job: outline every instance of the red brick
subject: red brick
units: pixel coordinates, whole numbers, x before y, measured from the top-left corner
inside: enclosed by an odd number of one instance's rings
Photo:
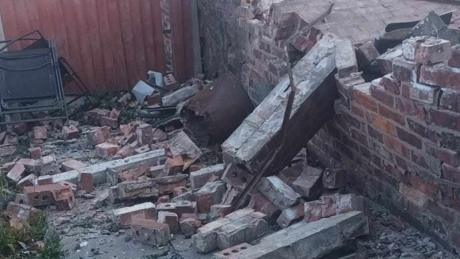
[[[440,88],[425,85],[417,83],[412,83],[410,88],[409,86],[409,98],[415,101],[431,105],[435,104],[437,100],[439,89]]]
[[[111,158],[116,155],[119,150],[119,146],[117,145],[105,142],[105,143],[98,144],[96,147],[96,155],[102,158],[107,159]]]
[[[368,131],[367,131],[369,136],[372,138],[376,139],[377,140],[381,143],[383,143],[383,137],[382,133],[379,132],[373,128],[369,125],[368,126]]]
[[[119,150],[116,154],[115,156],[118,157],[124,158],[134,155],[135,151],[134,153],[134,148],[133,148],[129,146],[125,146],[120,149]]]
[[[405,120],[404,116],[382,105],[379,105],[379,114],[400,124],[401,125],[405,125]]]
[[[416,66],[415,62],[410,61],[406,60],[403,58],[395,58],[393,61],[393,74],[394,78],[400,81],[415,81],[416,79]]]
[[[385,92],[385,88],[380,85],[380,80],[374,80],[372,83],[370,90],[371,94],[372,98],[373,97],[380,102],[390,107],[394,107],[394,97],[386,91]]]
[[[79,132],[78,128],[72,125],[68,126],[64,126],[62,130],[63,136],[64,139],[67,140],[78,138],[79,138]]]
[[[396,110],[403,114],[410,116],[414,116],[421,120],[425,120],[425,111],[424,107],[420,104],[418,104],[414,101],[405,99],[406,98],[396,98]]]
[[[372,111],[377,112],[378,110],[377,102],[371,97],[370,90],[370,83],[366,83],[360,85],[354,86],[353,91],[353,101],[361,105],[367,109]]]
[[[450,41],[437,38],[429,38],[423,42],[418,45],[415,56],[415,60],[417,64],[434,64],[444,62],[449,60],[452,54],[451,46]]]
[[[406,39],[402,42],[402,46],[403,56],[406,59],[411,61],[415,61],[416,57],[416,53],[418,48],[421,43],[425,41],[428,37],[426,36],[421,36],[417,37],[411,37]]]
[[[432,145],[430,145],[426,147],[426,149],[428,154],[438,159],[451,166],[456,167],[460,166],[460,153],[452,150],[446,149]]]
[[[407,120],[410,131],[411,130],[417,134],[436,143],[440,138],[439,134],[428,127],[425,122],[418,122],[412,119],[408,118]]]
[[[395,138],[388,136],[384,136],[384,144],[386,148],[393,151],[407,159],[409,159],[411,158],[409,149],[404,145],[403,145],[401,141]]]
[[[25,172],[25,166],[21,163],[16,163],[10,170],[7,175],[8,179],[13,180],[11,181],[17,182],[22,178]]]
[[[88,193],[90,193],[94,191],[94,178],[92,174],[90,173],[82,173],[84,172],[80,173],[80,188]]]
[[[456,113],[446,110],[438,110],[432,109],[429,111],[430,117],[430,121],[439,126],[447,128],[458,131],[460,131],[460,114]]]
[[[372,125],[374,128],[379,130],[383,132],[384,133],[391,135],[396,136],[396,128],[394,124],[392,122],[385,118],[377,114],[376,114],[369,112],[367,115],[367,119],[368,123]]]
[[[424,84],[443,87],[458,90],[460,90],[460,69],[456,68],[449,67],[443,63],[432,66],[427,66],[425,65],[421,67],[420,74],[420,82]]]
[[[304,205],[304,213],[305,221],[308,222],[312,222],[317,221],[321,219],[323,214],[322,215],[322,211],[323,203],[320,201],[313,201],[309,202],[306,202]]]
[[[399,95],[401,91],[400,90],[401,85],[399,81],[394,78],[392,74],[388,74],[383,77],[382,77],[380,81],[380,85],[384,87],[385,90],[393,94],[398,95]]]
[[[442,167],[442,178],[450,181],[456,183],[460,184],[460,167],[454,167],[447,164],[443,164]]]
[[[40,159],[42,156],[42,151],[40,147],[32,147],[34,148],[29,148],[28,150],[30,154],[30,157],[33,159]]]
[[[145,124],[141,124],[136,130],[137,140],[140,145],[147,145],[152,144],[153,140],[153,129],[151,125],[144,123]]]
[[[68,210],[72,208],[74,204],[75,200],[71,187],[67,185],[61,184],[47,184],[49,185],[28,186],[24,187],[24,193],[27,197],[27,200],[31,206],[38,207],[42,206],[55,205],[62,210]]]
[[[33,128],[33,132],[35,140],[36,139],[40,139],[44,140],[47,139],[47,128],[44,126],[37,126]]]
[[[168,174],[169,175],[180,173],[182,173],[184,166],[185,162],[180,154],[179,156],[171,157],[173,158],[168,157],[166,161],[166,166]]]
[[[364,110],[359,107],[357,106],[359,105],[352,104],[351,106],[351,110],[352,114],[353,114],[361,118],[365,118],[365,114]]]
[[[448,65],[451,67],[460,68],[460,44],[456,44],[458,45],[452,46],[452,53],[451,57],[448,62]]]
[[[460,152],[460,137],[458,134],[454,134],[446,132],[443,132],[439,134],[440,138],[439,137],[440,141],[441,147],[447,148],[455,151]]]
[[[171,233],[176,234],[180,232],[179,221],[178,215],[177,214],[172,212],[160,211],[158,214],[158,222],[163,224],[167,224],[169,227]]]
[[[159,223],[152,219],[147,219],[139,217],[133,217],[130,224],[131,226],[130,230],[132,235],[134,239],[146,245],[155,246],[164,246],[168,244],[171,238],[169,226],[166,224]]]
[[[360,143],[365,146],[368,144],[366,135],[363,134],[355,129],[350,128],[350,136],[354,139],[359,143]]]
[[[460,112],[460,91],[456,91],[449,89],[445,88],[441,90],[440,103],[440,107],[446,109],[452,110],[453,111]]]
[[[409,144],[420,149],[422,148],[422,141],[420,138],[413,134],[406,131],[401,128],[397,127],[397,134],[399,138],[400,139]]]
[[[107,140],[110,136],[110,128],[108,127],[97,127],[90,131],[87,136],[88,138],[88,142],[93,146],[106,142]]]

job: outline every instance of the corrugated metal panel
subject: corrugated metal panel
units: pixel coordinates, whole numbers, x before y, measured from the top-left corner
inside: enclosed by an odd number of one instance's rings
[[[145,78],[147,70],[153,69],[165,72],[165,53],[163,45],[163,34],[161,18],[160,0],[0,0],[0,12],[6,39],[14,38],[34,30],[39,30],[48,38],[56,41],[61,56],[65,57],[87,84],[93,92],[103,92],[116,90],[129,89],[137,80]],[[189,31],[190,9],[185,10],[188,0],[170,0],[172,10],[171,17],[174,53],[174,71],[178,79],[183,81],[192,75],[193,58]]]

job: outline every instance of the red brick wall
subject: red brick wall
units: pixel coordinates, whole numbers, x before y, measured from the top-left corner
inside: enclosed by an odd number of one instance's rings
[[[341,98],[336,105],[337,114],[335,119],[326,125],[308,145],[311,151],[317,154],[328,166],[339,165],[347,168],[350,173],[349,182],[355,187],[372,198],[379,200],[402,213],[426,230],[455,247],[460,248],[460,83],[460,68],[453,67],[459,65],[460,58],[456,48],[451,55],[450,45],[446,48],[445,42],[429,42],[425,44],[411,40],[404,47],[412,46],[412,53],[410,48],[404,48],[404,56],[393,60],[393,72],[370,83],[364,83],[359,75],[336,79]]]

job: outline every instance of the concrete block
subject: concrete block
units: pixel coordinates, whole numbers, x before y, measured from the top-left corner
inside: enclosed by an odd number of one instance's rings
[[[269,200],[278,208],[282,210],[288,208],[296,203],[301,196],[297,193],[288,185],[276,176],[269,176],[271,177],[262,178],[256,188]]]

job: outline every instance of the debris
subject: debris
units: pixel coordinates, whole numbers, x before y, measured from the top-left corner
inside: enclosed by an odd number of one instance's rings
[[[106,142],[96,145],[96,155],[100,157],[105,159],[109,159],[116,155],[119,150],[119,146],[118,145]]]
[[[336,59],[336,63],[338,74],[340,78],[349,76],[351,73],[358,72],[358,64],[355,51],[351,40],[341,39],[337,39],[336,42],[337,48]]]
[[[33,147],[28,149],[31,159],[41,159],[42,155],[42,151],[40,147]]]
[[[155,91],[155,89],[143,81],[142,80],[138,82],[131,91],[134,96],[139,104],[144,104],[145,99],[147,96],[151,96]]]
[[[89,173],[83,172],[84,173],[80,173],[80,189],[81,189],[87,192],[85,193],[89,193],[93,192],[94,188],[94,182],[93,175]]]
[[[80,134],[78,129],[77,127],[73,125],[68,125],[70,126],[64,126],[62,130],[63,136],[64,139],[66,140],[75,139],[79,138]]]
[[[173,158],[180,155],[184,156],[185,162],[183,167],[183,171],[189,168],[191,164],[192,164],[201,157],[202,153],[200,149],[189,137],[185,132],[181,130],[176,133],[169,141],[169,149]]]
[[[47,206],[52,205],[56,205],[58,209],[63,210],[69,210],[73,208],[75,200],[72,188],[70,186],[63,183],[64,184],[49,184],[33,186],[28,186],[24,187],[24,193],[30,206],[37,207]]]
[[[180,221],[180,228],[183,235],[187,238],[189,238],[193,236],[201,226],[202,225],[200,220],[199,220],[195,217],[183,216]]]
[[[66,171],[75,170],[83,168],[89,166],[85,163],[74,159],[66,159],[61,165],[63,170]]]
[[[192,189],[196,189],[200,188],[206,184],[210,179],[214,178],[218,179],[222,176],[224,169],[224,165],[222,164],[218,164],[212,166],[201,169],[190,173],[190,180]]]
[[[139,241],[144,244],[149,245],[158,246],[162,246],[167,245],[170,239],[170,230],[168,225],[166,224],[159,223],[152,219],[146,219],[139,217],[135,216],[131,218],[130,226],[131,232],[131,236],[133,236],[135,240]]]
[[[323,187],[327,189],[337,189],[341,188],[345,186],[347,182],[346,175],[346,171],[341,169],[336,169],[328,168],[324,171],[322,179]]]
[[[33,129],[33,133],[34,139],[42,140],[46,140],[48,137],[48,129],[44,126],[35,126]]]
[[[224,249],[243,242],[251,242],[268,231],[268,223],[262,218],[266,217],[263,213],[257,212],[251,209],[242,209],[229,214],[223,218],[218,219],[201,227],[193,237],[193,244],[199,253],[208,253],[217,249]]]
[[[333,114],[333,105],[335,98],[335,86],[332,75],[335,68],[335,38],[331,35],[325,35],[296,65],[293,70],[294,81],[298,89],[292,109],[291,119],[288,124],[289,133],[285,143],[280,148],[277,157],[272,158],[272,164],[267,165],[260,162],[266,159],[270,155],[267,151],[272,150],[280,144],[279,136],[285,108],[279,103],[285,103],[288,94],[286,90],[289,84],[289,80],[286,76],[242,124],[222,145],[224,161],[227,164],[242,165],[236,166],[223,180],[235,187],[242,188],[253,176],[242,168],[247,167],[252,172],[259,172],[263,166],[270,168],[268,175],[277,173],[287,165],[303,146]]]
[[[110,136],[110,128],[108,127],[96,127],[88,133],[87,137],[90,144],[90,145],[95,146],[99,144],[101,144],[107,141]]]
[[[292,188],[304,198],[309,199],[313,199],[317,198],[321,194],[322,184],[322,174],[324,170],[308,166],[307,166],[298,178],[292,183]]]
[[[226,184],[220,180],[215,182],[211,182],[207,183],[200,189],[195,193],[195,197],[197,204],[197,208],[199,213],[209,213],[212,205],[220,203],[224,194],[226,190]]]
[[[7,177],[11,180],[15,182],[18,182],[23,176],[26,170],[24,164],[18,162],[18,163],[15,164],[12,169],[8,172]]]
[[[113,218],[114,222],[122,226],[127,226],[131,224],[133,217],[137,217],[145,219],[155,219],[156,215],[156,208],[154,204],[150,202],[146,202],[129,207],[126,207],[113,210]]]
[[[34,174],[29,174],[29,175],[23,178],[17,182],[17,186],[21,187],[28,186],[33,186],[35,185],[37,180],[37,176]]]
[[[10,226],[16,230],[22,230],[26,227],[37,220],[40,215],[40,210],[32,207],[25,204],[21,204],[12,202],[9,202],[7,207],[4,213],[9,218],[9,222]]]
[[[305,208],[303,204],[299,204],[297,205],[283,210],[281,214],[276,221],[278,225],[284,228],[288,227],[288,226],[297,221],[300,221],[304,216],[304,214]]]
[[[164,211],[159,211],[158,214],[158,222],[163,224],[167,224],[169,227],[170,231],[172,234],[176,234],[180,232],[179,223],[179,218],[177,214],[172,212]]]
[[[218,258],[243,258],[247,259],[264,258],[312,259],[319,258],[335,250],[344,246],[351,240],[369,233],[369,229],[367,217],[361,212],[352,211],[345,214],[339,215],[312,223],[300,222],[282,230],[261,238],[259,242],[255,245],[242,244],[214,254]]]
[[[280,179],[276,176],[271,176],[266,178],[262,178],[257,187],[260,193],[261,193],[277,207],[282,210],[287,208],[295,204],[299,199],[300,195],[293,190],[290,186],[286,184]]]
[[[196,202],[186,201],[187,200],[183,200],[179,201],[176,201],[172,203],[162,203],[158,204],[157,209],[159,211],[166,211],[175,213],[180,217],[182,217],[184,213],[185,214],[195,214],[196,212]]]
[[[172,93],[167,95],[162,98],[162,102],[164,106],[175,106],[182,102],[183,102],[192,97],[196,94],[198,93],[200,85],[195,84],[191,84],[193,85],[186,86],[179,89]]]

